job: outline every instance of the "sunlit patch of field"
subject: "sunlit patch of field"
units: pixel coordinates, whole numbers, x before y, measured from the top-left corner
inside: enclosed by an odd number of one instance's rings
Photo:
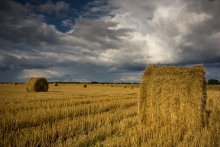
[[[138,119],[138,108],[137,104],[139,89],[138,85],[124,85],[88,85],[84,89],[84,85],[78,84],[59,84],[59,86],[50,85],[49,91],[45,93],[29,93],[25,91],[25,84],[14,85],[10,84],[6,85],[1,84],[0,89],[0,146],[85,146],[94,146],[98,145],[109,146],[130,146],[165,145],[169,145],[173,143],[173,141],[169,142],[169,135],[165,135],[166,130],[161,130],[161,140],[155,140],[151,128],[145,128],[139,126]],[[202,133],[188,132],[181,141],[178,137],[175,145],[183,146],[188,145],[194,146],[198,145],[219,146],[220,130],[220,91],[217,87],[208,89],[208,109],[212,111],[210,123],[211,124],[210,128],[202,130]]]

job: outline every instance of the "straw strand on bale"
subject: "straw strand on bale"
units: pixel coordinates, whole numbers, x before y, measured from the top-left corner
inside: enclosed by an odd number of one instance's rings
[[[48,90],[48,82],[45,78],[39,77],[34,77],[30,79],[27,84],[27,88],[26,88],[28,92],[47,92]]]

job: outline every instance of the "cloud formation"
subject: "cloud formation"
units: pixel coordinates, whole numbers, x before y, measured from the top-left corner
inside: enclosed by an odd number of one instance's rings
[[[220,79],[218,74],[220,62],[220,1],[216,0],[212,1],[197,0],[199,1],[179,0],[155,0],[149,1],[117,0],[107,1],[95,0],[90,2],[82,9],[85,11],[72,21],[72,17],[61,20],[61,24],[71,28],[66,32],[62,32],[58,30],[56,24],[49,24],[45,13],[58,13],[72,9],[71,4],[61,1],[54,3],[50,1],[46,3],[35,6],[28,3],[23,4],[10,0],[1,0],[0,5],[0,75],[4,75],[1,80],[25,80],[29,77],[34,76],[45,76],[51,80],[82,81],[139,81],[142,72],[146,65],[151,64],[163,64],[186,65],[204,63],[208,70],[208,77]],[[36,12],[36,7],[40,10]],[[8,78],[5,74],[9,74]]]
[[[39,8],[41,12],[51,13],[54,12],[59,13],[61,11],[65,11],[69,10],[69,4],[64,2],[65,1],[59,1],[55,3],[51,2],[53,1],[47,1],[49,2],[40,5]]]
[[[114,0],[111,5],[119,6],[117,10],[112,12],[115,16],[108,19],[118,23],[120,28],[130,28],[134,30],[133,38],[138,37],[138,40],[143,40],[146,44],[141,46],[149,58],[145,60],[148,63],[174,64],[179,63],[206,63],[219,62],[220,52],[219,44],[220,36],[219,37],[220,29],[220,16],[218,15],[220,12],[220,1],[205,1],[201,0],[197,1],[179,0],[172,1],[168,0],[163,1],[159,0],[153,1],[134,1],[130,0],[126,1],[120,0]]]

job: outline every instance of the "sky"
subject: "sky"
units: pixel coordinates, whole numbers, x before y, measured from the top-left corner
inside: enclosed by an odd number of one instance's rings
[[[72,0],[56,1],[50,0],[46,1],[40,0],[0,0],[0,82],[25,82],[31,77],[41,76],[46,78],[50,81],[73,81],[86,82],[90,81],[109,82],[139,82],[146,67],[151,64],[162,65],[191,66],[195,64],[204,64],[207,70],[206,75],[207,79],[216,79],[220,80],[220,0]]]

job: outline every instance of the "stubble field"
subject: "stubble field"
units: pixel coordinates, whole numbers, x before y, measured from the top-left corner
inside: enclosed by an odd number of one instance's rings
[[[207,93],[208,97],[207,105],[207,109],[212,111],[210,118],[210,126],[204,129],[200,132],[186,132],[182,137],[170,137],[162,128],[160,136],[154,137],[154,129],[141,126],[138,121],[138,101],[139,85],[126,85],[109,85],[105,84],[89,85],[85,88],[80,84],[61,84],[58,86],[50,85],[48,92],[31,93],[25,92],[25,84],[14,85],[10,84],[5,85],[3,83],[0,87],[0,146],[220,146],[220,86],[214,86],[208,87]]]

